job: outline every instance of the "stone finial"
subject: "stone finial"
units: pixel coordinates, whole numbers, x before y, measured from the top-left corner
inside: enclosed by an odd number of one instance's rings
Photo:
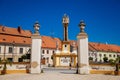
[[[34,27],[35,32],[33,32],[39,34],[39,30],[40,26],[38,21],[36,21],[33,27]]]
[[[85,26],[86,26],[83,20],[81,20],[79,25],[80,29],[80,32],[84,32]]]

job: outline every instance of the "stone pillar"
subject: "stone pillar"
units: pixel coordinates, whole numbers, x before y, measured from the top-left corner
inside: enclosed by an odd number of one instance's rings
[[[78,67],[79,65],[78,73],[81,74],[89,74],[89,66],[88,53],[88,38],[87,33],[84,32],[85,25],[83,21],[81,21],[79,25],[81,29],[81,30],[77,37],[78,47]]]
[[[42,40],[38,30],[39,28],[39,24],[37,23],[35,23],[34,28],[35,28],[35,32],[32,36],[31,39],[32,37],[32,43],[31,48],[32,46],[31,51],[31,69],[30,73],[41,73],[41,46]]]

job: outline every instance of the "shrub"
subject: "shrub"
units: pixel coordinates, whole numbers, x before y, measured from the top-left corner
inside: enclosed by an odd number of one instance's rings
[[[103,58],[104,62],[108,62],[108,57],[105,57]]]

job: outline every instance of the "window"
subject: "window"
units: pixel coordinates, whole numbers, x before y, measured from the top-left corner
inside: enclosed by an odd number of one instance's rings
[[[108,56],[111,57],[111,54]]]
[[[49,50],[47,50],[47,54],[49,54]]]
[[[119,57],[119,55],[116,56]]]
[[[104,57],[106,57],[106,54],[104,54]]]
[[[20,53],[23,53],[23,48],[20,48]]]
[[[102,55],[103,54],[99,54],[100,58]]]
[[[11,47],[9,47],[9,53],[12,53],[13,52],[13,48]]]
[[[47,63],[49,63],[49,57],[45,58],[47,59]]]
[[[54,49],[53,51],[53,55],[55,53]]]
[[[64,46],[67,47],[67,45]]]
[[[42,51],[43,55],[45,51],[43,49]]]
[[[21,58],[18,59],[19,62],[23,62],[23,59]]]
[[[116,57],[114,54],[113,57]]]
[[[7,60],[13,62],[13,58],[7,58]]]
[[[89,57],[91,53],[89,51]]]

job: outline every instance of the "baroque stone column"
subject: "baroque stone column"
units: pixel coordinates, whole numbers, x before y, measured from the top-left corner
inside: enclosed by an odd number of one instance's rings
[[[31,38],[32,38],[32,43],[31,48],[32,46],[31,51],[31,69],[30,73],[41,73],[41,45],[42,41],[41,37],[39,33],[39,28],[40,26],[38,22],[37,21],[34,25],[35,32],[34,33]]]
[[[80,28],[80,32],[77,36],[78,48],[78,73],[81,74],[89,74],[89,66],[88,53],[88,37],[87,33],[84,32],[85,24],[83,21],[80,21],[80,25],[79,23]]]

